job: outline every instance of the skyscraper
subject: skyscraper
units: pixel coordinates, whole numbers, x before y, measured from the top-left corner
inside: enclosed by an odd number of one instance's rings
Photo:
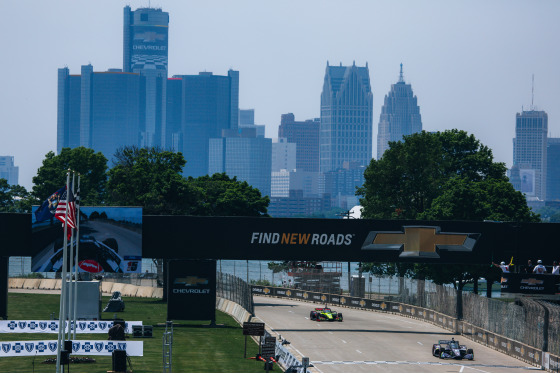
[[[14,156],[0,156],[0,179],[5,179],[9,185],[18,185],[19,171],[19,167],[14,165]]]
[[[356,163],[362,166],[367,166],[372,158],[372,110],[373,96],[371,90],[368,66],[358,68],[355,63],[351,66],[329,66],[328,61],[326,70],[321,98],[321,117],[319,141],[320,149],[320,172],[334,171],[342,168],[344,162]]]
[[[227,76],[214,75],[210,72],[202,72],[197,75],[177,75],[168,80],[168,92],[169,98],[167,107],[169,114],[167,121],[167,137],[170,141],[173,149],[183,153],[187,163],[184,169],[184,175],[196,177],[208,174],[209,139],[222,137],[222,130],[238,130],[238,109],[239,71],[229,70]]]
[[[303,121],[295,121],[295,117],[293,113],[281,114],[281,122],[278,131],[278,138],[286,138],[288,143],[296,143],[296,169],[299,171],[319,172],[319,137],[320,119],[316,119]]]
[[[165,140],[166,106],[166,86],[168,67],[168,37],[169,15],[160,9],[148,8],[142,8],[132,11],[129,6],[125,6],[123,21],[123,71],[137,73],[145,77],[146,83],[145,96],[146,107],[144,112],[145,120],[145,125],[141,135],[140,142],[141,146],[161,146],[166,147]]]
[[[101,152],[110,162],[117,148],[125,146],[138,146],[144,127],[145,97],[145,78],[138,73],[125,73],[116,68],[106,72],[93,72],[93,65],[83,65],[81,71],[81,75],[70,75],[69,68],[60,68],[58,72],[57,153],[67,146],[71,148],[82,146]]]
[[[265,137],[265,125],[259,125],[255,124],[255,109],[239,109],[239,121],[238,128],[252,128],[256,129],[257,136]]]
[[[560,138],[548,138],[547,153],[546,194],[546,199],[549,201],[560,201]]]
[[[208,162],[208,175],[225,172],[229,177],[237,177],[238,180],[245,181],[251,186],[260,190],[262,196],[270,196],[271,186],[271,152],[272,144],[270,138],[256,137],[256,129],[246,129],[240,128],[236,130],[222,130],[223,137],[210,139],[209,143]]]
[[[380,159],[385,151],[389,148],[388,141],[400,141],[404,135],[408,135],[422,131],[422,126],[420,110],[417,104],[417,99],[414,95],[410,84],[405,83],[403,75],[402,65],[401,63],[399,79],[397,83],[392,85],[389,93],[385,96],[384,103],[381,110],[380,119],[378,127],[377,150],[377,159]]]
[[[520,191],[524,193],[529,199],[546,201],[547,148],[548,116],[546,112],[542,111],[531,110],[522,112],[516,114],[516,124],[515,133],[516,137],[513,140],[513,165],[519,169],[520,185]]]
[[[282,170],[293,171],[296,167],[296,162],[297,144],[288,142],[286,138],[278,138],[276,142],[272,142],[272,164],[271,171],[275,172]]]

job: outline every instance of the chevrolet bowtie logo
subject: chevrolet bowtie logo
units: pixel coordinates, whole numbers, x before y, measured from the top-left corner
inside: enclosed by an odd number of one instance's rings
[[[544,283],[544,281],[539,279],[531,278],[527,279],[522,279],[520,283],[522,284],[533,285],[540,285]]]
[[[399,232],[379,232],[373,231],[369,233],[362,247],[362,250],[400,251],[399,257],[423,257],[440,258],[438,251],[450,251],[471,252],[480,236],[480,234],[466,233],[450,233],[440,232],[440,227],[434,226],[403,226],[403,231]]]

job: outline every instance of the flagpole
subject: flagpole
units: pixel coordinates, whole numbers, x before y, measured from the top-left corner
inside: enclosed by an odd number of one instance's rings
[[[68,327],[67,340],[71,340],[71,336],[73,327],[73,320],[72,318],[74,314],[72,310],[73,306],[74,306],[73,299],[74,294],[72,290],[75,286],[74,282],[72,278],[72,274],[74,262],[74,230],[70,228],[71,237],[70,240],[69,272],[70,272],[69,278],[68,289],[68,301],[67,318],[69,325]],[[72,182],[71,187],[67,191],[67,210],[74,208],[69,204],[70,198],[70,194],[74,194],[75,177],[75,173],[76,172],[72,171]],[[72,215],[67,213],[66,220],[68,220],[68,215]]]
[[[61,350],[62,342],[65,332],[65,322],[66,310],[65,299],[67,287],[66,288],[67,265],[67,238],[68,222],[67,218],[68,212],[68,204],[65,204],[65,216],[64,227],[63,250],[63,265],[62,272],[61,295],[60,301],[59,322],[58,340],[57,349],[57,357],[56,372],[59,373],[61,372]],[[66,191],[67,195],[66,199],[68,200],[68,187],[70,179],[70,170],[68,170],[67,175]]]
[[[78,172],[78,179],[76,201],[76,237],[75,274],[76,286],[74,289],[74,307],[73,309],[74,313],[73,317],[74,323],[73,339],[76,340],[77,308],[77,295],[78,275],[79,253],[79,234],[80,212],[80,175]]]

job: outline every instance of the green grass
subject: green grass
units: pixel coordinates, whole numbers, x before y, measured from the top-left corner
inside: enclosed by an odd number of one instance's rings
[[[244,372],[264,372],[264,363],[244,358],[245,337],[242,333],[242,329],[231,316],[216,310],[216,327],[209,327],[209,321],[174,321],[174,330],[172,352],[172,372]],[[144,357],[130,357],[133,372],[159,373],[163,371],[163,337],[167,306],[163,301],[156,299],[134,298],[125,297],[125,311],[116,315],[125,320],[140,320],[145,325],[153,325],[153,338],[144,338]],[[12,320],[28,320],[33,319],[48,320],[54,311],[58,317],[59,303],[59,295],[8,293],[8,317]],[[56,372],[56,364],[43,364],[46,359],[54,356],[7,357],[0,359],[0,373]],[[70,372],[104,373],[112,369],[112,360],[111,356],[92,356],[96,363],[70,364]],[[57,334],[0,334],[0,341],[31,340],[57,340]],[[108,339],[106,334],[77,334],[77,339],[82,340],[88,339],[101,340]],[[258,346],[252,339],[247,338],[247,357],[253,357],[258,351]],[[102,313],[102,319],[112,320],[115,313]],[[102,305],[104,308],[110,297],[103,297]],[[273,372],[282,372],[275,364]],[[129,336],[127,340],[138,340]]]

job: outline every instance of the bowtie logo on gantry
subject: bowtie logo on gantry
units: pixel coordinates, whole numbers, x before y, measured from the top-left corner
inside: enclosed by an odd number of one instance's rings
[[[463,233],[441,232],[441,228],[437,226],[403,226],[403,231],[371,231],[368,235],[361,249],[364,250],[387,251],[393,251],[398,252],[400,258],[440,258],[441,251],[454,252],[472,252],[473,249],[481,234],[475,233]]]

